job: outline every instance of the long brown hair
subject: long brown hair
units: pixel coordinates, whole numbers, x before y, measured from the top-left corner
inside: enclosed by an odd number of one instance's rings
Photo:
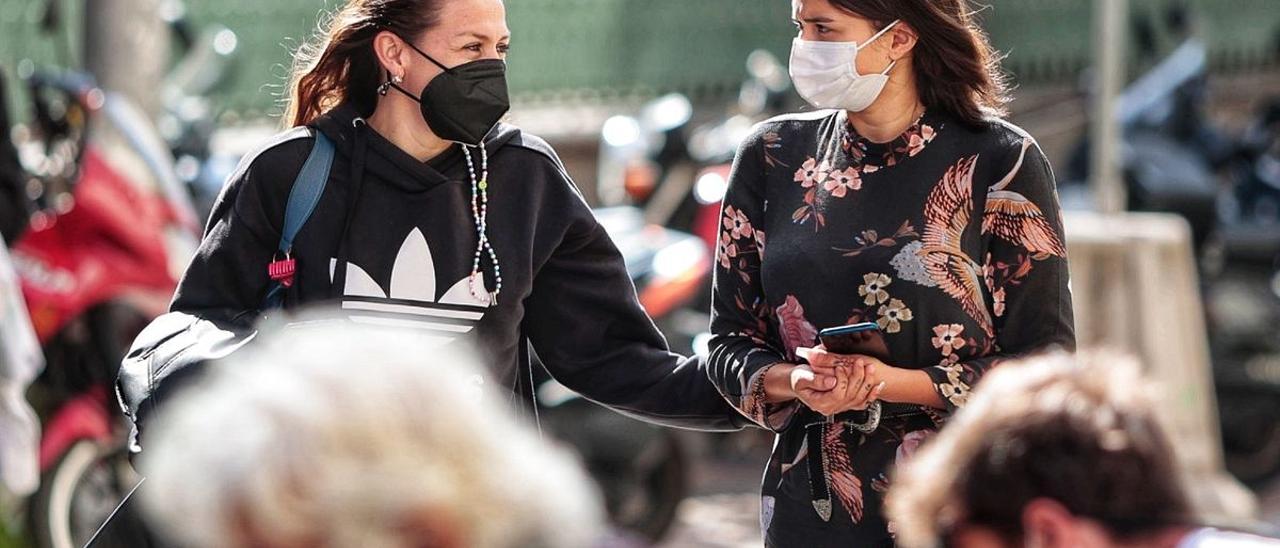
[[[288,102],[284,119],[292,126],[304,125],[342,103],[350,102],[363,114],[371,113],[377,102],[377,87],[381,82],[383,70],[372,46],[373,40],[380,31],[386,30],[407,38],[416,38],[437,23],[440,0],[350,0],[342,9],[321,23],[317,42],[304,45],[295,55],[288,90]]]
[[[985,32],[977,25],[967,0],[830,0],[833,6],[868,19],[880,29],[897,19],[911,26],[919,36],[913,52],[913,62],[919,95],[927,108],[944,110],[958,117],[967,124],[979,127],[987,117],[1006,115],[1005,105],[1009,102],[1007,79],[1000,66],[1001,57],[993,49]]]

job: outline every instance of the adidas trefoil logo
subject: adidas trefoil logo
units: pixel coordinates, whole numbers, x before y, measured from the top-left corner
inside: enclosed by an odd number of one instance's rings
[[[418,329],[426,331],[442,345],[472,331],[483,317],[491,302],[475,298],[470,291],[470,277],[465,277],[455,283],[437,300],[436,270],[430,248],[421,230],[416,228],[407,235],[394,262],[389,293],[383,289],[367,272],[357,265],[348,262],[342,305],[354,322],[366,324]],[[336,259],[330,259],[330,277],[332,281],[336,266]]]

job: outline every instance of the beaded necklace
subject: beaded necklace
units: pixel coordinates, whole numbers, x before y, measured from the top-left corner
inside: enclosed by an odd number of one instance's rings
[[[472,191],[472,210],[478,237],[477,247],[473,260],[473,269],[470,277],[469,288],[473,297],[481,301],[487,301],[491,306],[497,304],[497,298],[502,289],[502,280],[501,271],[497,256],[487,237],[488,179],[489,174],[487,152],[483,145],[475,147],[461,144],[468,168]],[[496,285],[494,291],[488,292],[481,268],[481,260],[486,251],[493,265]],[[477,178],[470,148],[478,148],[481,156],[481,176]]]

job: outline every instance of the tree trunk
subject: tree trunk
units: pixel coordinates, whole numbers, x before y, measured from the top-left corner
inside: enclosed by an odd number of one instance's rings
[[[85,6],[85,66],[97,79],[100,86],[107,90],[122,93],[134,101],[150,116],[155,116],[161,108],[159,89],[165,73],[169,56],[170,34],[165,22],[160,17],[160,0],[89,0]]]

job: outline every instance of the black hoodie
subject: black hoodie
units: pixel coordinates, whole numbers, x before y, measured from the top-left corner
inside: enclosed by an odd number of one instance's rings
[[[669,425],[708,429],[733,429],[743,425],[742,417],[718,393],[698,360],[670,353],[664,340],[639,304],[622,258],[570,180],[554,151],[543,140],[501,123],[484,143],[489,156],[488,235],[501,267],[502,291],[492,307],[473,296],[468,286],[477,240],[467,164],[459,146],[423,164],[365,125],[352,106],[341,106],[306,127],[280,134],[243,162],[214,207],[203,243],[178,288],[172,310],[245,325],[255,321],[269,281],[265,271],[278,244],[289,190],[314,142],[313,131],[320,130],[336,144],[337,152],[328,184],[313,214],[294,240],[298,277],[286,298],[286,306],[324,302],[339,307],[354,321],[419,328],[442,341],[469,340],[481,353],[496,379],[514,388],[528,369],[527,337],[554,378],[573,390],[622,412]],[[485,253],[484,269],[490,290],[494,285],[494,270]],[[477,175],[481,167],[478,151],[473,153]]]

